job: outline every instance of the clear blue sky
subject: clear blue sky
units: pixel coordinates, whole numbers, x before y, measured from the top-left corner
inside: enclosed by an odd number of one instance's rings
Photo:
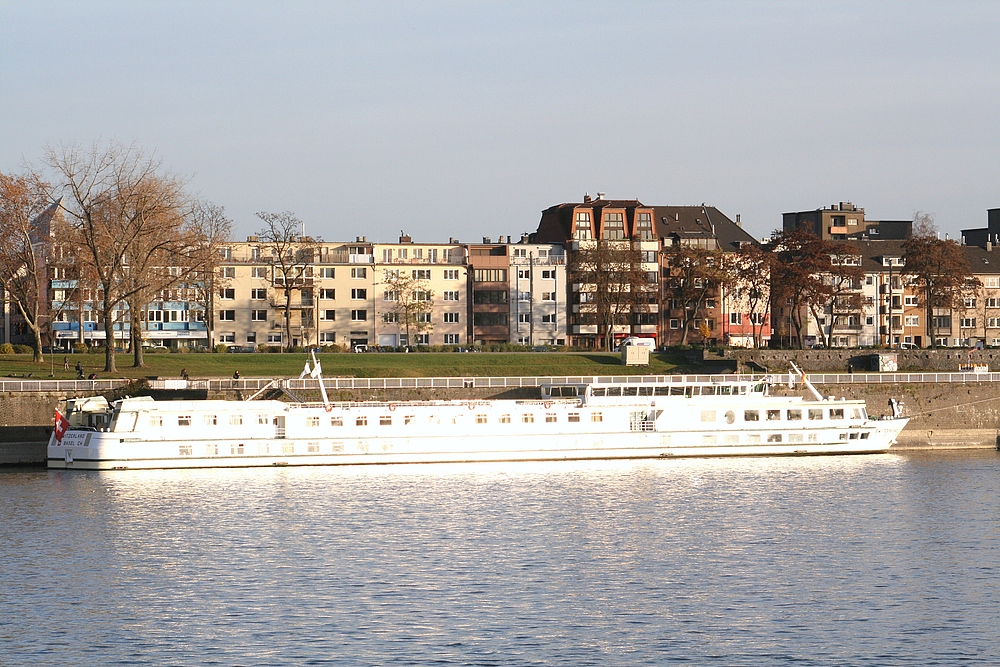
[[[419,243],[534,231],[542,208],[598,192],[658,205],[713,204],[759,237],[780,225],[780,213],[851,200],[875,219],[908,219],[918,210],[934,213],[941,231],[986,225],[986,208],[999,207],[1000,121],[1000,3],[992,2],[391,2],[61,2],[0,0],[0,171],[39,161],[45,146],[113,138],[155,150],[171,170],[190,177],[190,189],[228,209],[240,237],[260,228],[253,212],[291,210],[305,221],[307,232],[331,241],[367,235],[370,240],[392,241],[402,228]]]

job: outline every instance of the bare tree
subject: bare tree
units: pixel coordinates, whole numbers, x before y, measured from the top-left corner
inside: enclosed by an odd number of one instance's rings
[[[914,236],[903,243],[905,273],[914,276],[922,288],[926,323],[925,329],[932,346],[936,347],[936,338],[934,328],[934,309],[950,309],[955,312],[964,309],[964,299],[967,294],[975,291],[982,283],[972,275],[972,270],[960,244],[951,240],[941,240],[933,236]]]
[[[751,330],[754,347],[759,348],[762,343],[764,326],[770,313],[770,304],[771,264],[773,257],[769,251],[754,243],[742,244],[735,256],[729,256],[729,273],[732,280],[730,287],[736,299],[747,306],[751,322]]]
[[[681,243],[673,246],[666,251],[667,255],[669,277],[664,280],[664,295],[674,302],[681,314],[682,328],[681,345],[687,345],[689,332],[696,327],[696,322],[700,319],[704,319],[707,300],[718,295],[720,286],[730,281],[730,276],[724,263],[722,253],[717,250],[693,246]],[[697,327],[698,332],[707,340],[703,328]]]
[[[937,226],[933,214],[920,211],[914,212],[911,236],[921,238],[937,238]]]
[[[46,262],[51,250],[51,239],[43,218],[52,204],[46,198],[47,187],[34,175],[7,175],[0,172],[0,284],[9,299],[16,307],[26,326],[32,333],[34,362],[42,362],[42,321],[48,314],[46,303]]]
[[[190,257],[194,270],[193,283],[197,292],[197,304],[203,309],[207,336],[210,345],[214,342],[215,320],[215,300],[218,290],[229,284],[229,279],[222,275],[220,271],[223,260],[223,251],[226,244],[231,240],[232,228],[232,221],[226,216],[224,207],[205,200],[195,200],[188,212],[189,222],[196,239],[196,245],[192,250]]]
[[[133,145],[110,142],[106,144],[95,143],[87,150],[75,145],[47,148],[45,160],[61,180],[55,186],[67,196],[66,209],[91,262],[101,294],[99,305],[105,336],[105,372],[116,372],[115,351],[115,325],[120,322],[122,307],[137,290],[147,289],[149,284],[139,279],[130,266],[141,257],[156,254],[148,242],[149,237],[161,239],[163,243],[171,242],[167,235],[159,233],[158,226],[175,223],[185,204],[180,181],[160,174],[161,162]]]
[[[287,211],[279,213],[257,212],[257,216],[266,224],[257,235],[263,247],[269,249],[275,266],[272,284],[276,292],[282,292],[285,327],[285,348],[292,349],[291,328],[292,294],[297,291],[302,295],[312,284],[311,268],[318,245],[312,238],[301,235],[303,224],[293,213]],[[303,314],[301,321],[306,322]]]
[[[598,341],[606,350],[614,349],[614,327],[630,325],[634,313],[648,311],[650,277],[642,267],[643,257],[637,242],[614,240],[599,240],[583,245],[571,255],[567,268],[572,283],[579,283],[587,287],[578,293],[581,300],[579,316],[593,321],[598,327]]]
[[[433,293],[427,286],[427,282],[396,270],[386,270],[383,302],[387,304],[383,318],[386,323],[395,323],[398,329],[405,330],[407,346],[413,345],[411,331],[418,333],[429,330],[432,326],[430,319]]]

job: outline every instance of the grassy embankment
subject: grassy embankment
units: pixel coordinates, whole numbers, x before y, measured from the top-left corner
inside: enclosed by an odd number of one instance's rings
[[[678,372],[684,360],[682,355],[670,353],[651,354],[649,367],[626,367],[621,365],[619,354],[595,352],[591,353],[413,353],[319,354],[324,375],[328,377],[470,377],[659,374]],[[101,378],[139,378],[144,377],[177,378],[185,368],[191,378],[230,377],[238,369],[242,377],[295,377],[300,373],[307,358],[306,354],[178,354],[157,353],[145,355],[146,368],[132,368],[132,355],[116,355],[117,373],[103,373],[104,356],[91,354],[68,355],[70,370],[63,370],[63,354],[56,354],[53,363],[47,354],[44,364],[33,363],[29,355],[0,355],[0,378],[23,378],[30,374],[33,379],[76,379],[75,364],[81,361],[85,375],[95,373]]]

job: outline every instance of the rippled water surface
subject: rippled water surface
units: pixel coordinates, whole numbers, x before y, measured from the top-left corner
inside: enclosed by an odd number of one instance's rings
[[[911,665],[1000,664],[999,455],[995,452],[945,454],[616,463],[517,464],[89,473],[32,471],[0,472],[0,664],[9,665],[430,665],[624,665],[685,663],[695,665]]]

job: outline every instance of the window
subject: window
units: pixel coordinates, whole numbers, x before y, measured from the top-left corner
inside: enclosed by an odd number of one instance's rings
[[[178,419],[178,426],[190,426],[192,423],[192,417],[189,415],[179,415],[177,419]]]
[[[443,321],[446,323],[459,323],[459,313],[443,313]]]
[[[367,289],[351,289],[351,300],[367,300]]]
[[[445,291],[442,293],[444,301],[459,301],[460,297],[459,291]]]
[[[554,280],[556,276],[555,270],[541,270],[541,278],[544,280]]]
[[[546,423],[556,423],[557,421],[557,414],[555,413],[546,413],[545,418]]]
[[[473,313],[473,324],[477,326],[507,326],[508,322],[507,313]]]
[[[449,345],[456,345],[460,344],[460,334],[444,334],[444,344]]]
[[[547,324],[552,324],[556,323],[556,316],[553,312],[553,314],[543,314],[541,320],[542,323]]]
[[[398,302],[400,294],[398,290],[385,290],[383,294],[383,301],[390,302]]]
[[[701,413],[701,422],[716,422],[716,410],[702,410]]]
[[[919,301],[917,296],[909,295],[904,296],[904,306],[919,306]]]
[[[251,290],[251,300],[266,300],[267,296],[267,290],[264,288],[255,288]]]
[[[221,274],[223,278],[235,278],[235,267],[222,267]]]
[[[832,420],[844,420],[844,412],[843,408],[837,408],[835,409],[830,409],[829,414],[829,418]]]
[[[602,238],[612,240],[623,240],[625,237],[623,213],[606,212],[604,216],[603,231]]]
[[[224,332],[219,335],[220,342],[225,343],[235,343],[235,332]]]
[[[742,314],[734,312],[729,314],[729,321],[730,325],[742,325]]]
[[[415,280],[430,280],[431,276],[431,273],[429,269],[414,269],[411,273],[412,278]]]
[[[358,415],[355,420],[355,425],[360,427],[363,426],[367,426],[367,416],[363,415]]]
[[[745,410],[744,417],[744,421],[759,421],[759,412],[756,410]]]
[[[636,235],[642,240],[653,240],[651,213],[645,212],[637,212],[636,227]]]
[[[269,333],[267,336],[267,344],[282,344],[283,336],[281,333]]]
[[[380,426],[392,426],[392,419],[391,415],[381,415],[379,421]]]
[[[976,328],[976,318],[969,318],[965,317],[960,319],[960,328]]]
[[[919,326],[919,316],[912,315],[904,316],[904,326]]]
[[[351,279],[367,279],[367,267],[352,267],[351,272]]]
[[[475,424],[484,424],[488,423],[487,414],[477,413],[475,417]]]
[[[519,313],[518,316],[518,323],[530,323],[531,320],[530,313]]]
[[[507,271],[504,269],[475,269],[474,274],[474,280],[477,282],[507,282]]]
[[[542,292],[542,302],[552,302],[556,301],[556,292]]]
[[[329,300],[335,300],[335,289],[331,288],[321,288],[319,296],[320,299]]]
[[[790,421],[798,421],[802,420],[802,411],[799,409],[789,409],[786,413],[786,419]]]
[[[428,290],[414,290],[413,297],[415,301],[431,301],[431,297],[432,293]]]
[[[336,332],[322,332],[319,337],[320,343],[327,343],[331,344],[336,343]]]
[[[336,311],[333,309],[324,309],[319,311],[321,321],[334,321],[335,319]]]
[[[526,413],[522,414],[522,423],[532,423],[534,422],[534,418],[533,414],[529,413]]]
[[[446,280],[459,280],[459,271],[456,269],[449,269],[443,271],[443,278]]]
[[[574,238],[578,240],[587,240],[591,238],[591,234],[590,213],[581,211],[576,213],[575,220]]]
[[[225,288],[220,290],[220,294],[219,292],[220,299],[227,300],[231,300],[235,299],[235,292],[234,288]]]
[[[220,310],[219,313],[219,321],[235,321],[235,310]]]
[[[494,290],[478,290],[473,292],[473,304],[504,304],[508,302],[508,294],[506,291]]]
[[[422,333],[424,334],[415,334],[414,337],[416,345],[429,345],[430,341],[429,338],[430,338],[429,334]]]
[[[766,411],[766,417],[768,421],[776,421],[781,419],[781,411],[777,409],[770,409]]]
[[[251,310],[251,321],[267,321],[267,310],[259,309],[257,310]]]
[[[267,279],[268,275],[268,269],[265,267],[251,267],[251,277],[254,278]]]
[[[530,277],[530,271],[527,269],[518,269],[518,278],[521,279],[529,279]]]
[[[383,314],[383,322],[388,323],[399,323],[399,313],[395,312],[389,312]]]
[[[966,298],[962,301],[965,308],[976,308],[976,298]]]
[[[321,267],[319,270],[319,277],[329,279],[335,278],[335,267]]]
[[[509,414],[504,414],[499,417],[498,422],[498,423],[507,424],[511,423],[511,418]]]
[[[681,329],[680,328],[680,320],[678,319],[670,319],[669,322],[669,328],[673,330]]]
[[[352,321],[367,321],[367,310],[351,310],[351,317]]]
[[[594,422],[603,422],[603,416],[601,412],[593,412],[591,415],[591,421]]]
[[[416,315],[416,321],[419,323],[431,323],[431,312],[418,312]]]
[[[809,420],[823,420],[823,409],[808,409],[808,416]]]

